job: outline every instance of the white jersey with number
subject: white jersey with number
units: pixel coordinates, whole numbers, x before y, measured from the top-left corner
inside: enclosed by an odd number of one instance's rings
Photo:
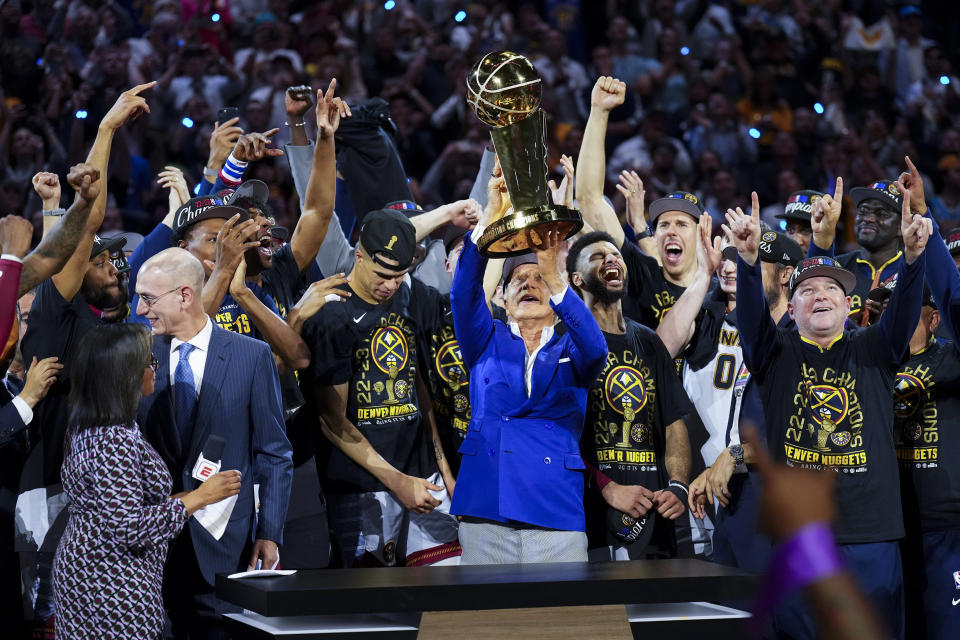
[[[684,387],[695,407],[710,437],[700,449],[705,466],[711,466],[723,450],[733,443],[740,443],[738,425],[743,393],[748,376],[746,367],[743,362],[743,355],[738,328],[724,319],[717,338],[716,353],[710,362],[698,370],[692,369],[688,360],[684,362],[682,379]]]

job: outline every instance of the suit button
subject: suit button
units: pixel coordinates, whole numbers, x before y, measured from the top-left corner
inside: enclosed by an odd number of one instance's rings
[[[485,384],[489,384],[490,380],[489,378],[484,378],[484,382]]]
[[[496,452],[496,450],[494,449],[489,449],[488,454],[490,456],[494,456]]]
[[[551,458],[549,457],[545,457],[544,459],[544,463],[547,464],[551,464]]]
[[[506,422],[508,422],[510,421],[510,417],[508,416],[502,416],[502,420]]]

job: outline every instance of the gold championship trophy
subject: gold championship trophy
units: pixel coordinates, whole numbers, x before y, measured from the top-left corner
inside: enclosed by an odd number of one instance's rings
[[[487,54],[476,63],[467,78],[468,104],[478,118],[493,128],[490,132],[513,208],[489,224],[480,238],[478,248],[486,257],[505,257],[527,253],[531,250],[527,230],[536,229],[543,232],[553,229],[566,238],[580,230],[584,224],[577,210],[560,205],[551,204],[547,180],[546,122],[544,112],[539,108],[541,95],[541,80],[531,62],[521,55],[506,51]]]

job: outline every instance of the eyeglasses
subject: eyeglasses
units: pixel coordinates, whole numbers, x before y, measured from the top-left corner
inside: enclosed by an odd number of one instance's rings
[[[155,356],[151,354],[150,362],[146,366],[155,372],[158,370],[159,362]]]
[[[154,296],[146,294],[140,294],[140,299],[145,303],[147,307],[151,307],[156,304],[159,299],[167,295],[176,291],[180,291],[181,287],[177,287],[158,295]]]

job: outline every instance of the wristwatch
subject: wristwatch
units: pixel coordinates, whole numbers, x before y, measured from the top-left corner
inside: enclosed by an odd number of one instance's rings
[[[730,455],[733,459],[736,466],[739,467],[744,464],[744,457],[743,448],[741,444],[735,444],[730,446],[728,450]]]
[[[645,229],[641,232],[636,234],[636,238],[650,238],[654,236],[653,230],[647,225]]]
[[[66,213],[66,209],[60,208],[55,208],[57,209],[45,210],[43,212],[43,216],[58,217],[63,217]]]

